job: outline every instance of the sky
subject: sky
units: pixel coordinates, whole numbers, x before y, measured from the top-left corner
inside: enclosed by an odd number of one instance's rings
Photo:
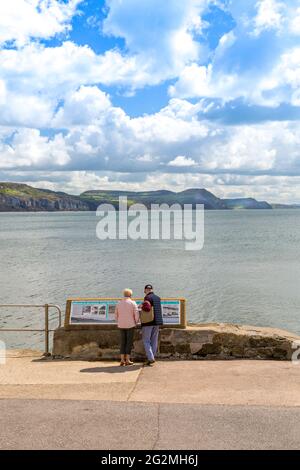
[[[179,191],[189,188],[206,188],[220,197],[251,197],[272,202],[300,203],[300,0],[12,0],[0,2],[0,181],[23,182],[38,187],[78,194],[89,189],[151,190],[164,189]]]

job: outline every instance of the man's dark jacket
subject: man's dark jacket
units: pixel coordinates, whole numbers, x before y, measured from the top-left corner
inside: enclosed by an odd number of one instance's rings
[[[162,309],[160,297],[155,294],[153,293],[155,292],[151,292],[145,296],[144,299],[145,300],[149,301],[153,307],[154,313],[154,320],[142,326],[145,326],[163,325]]]

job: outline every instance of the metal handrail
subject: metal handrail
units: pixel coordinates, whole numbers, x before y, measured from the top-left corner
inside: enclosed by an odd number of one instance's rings
[[[58,323],[59,323],[58,327],[61,327],[62,323],[62,312],[60,306],[53,304],[44,304],[40,305],[36,304],[0,304],[0,308],[44,308],[44,317],[45,325],[44,329],[15,328],[1,328],[0,326],[0,331],[11,332],[16,332],[16,331],[20,332],[24,331],[25,332],[45,332],[45,349],[44,354],[49,356],[49,333],[55,331],[55,330],[49,328],[49,309],[54,308],[58,313]]]

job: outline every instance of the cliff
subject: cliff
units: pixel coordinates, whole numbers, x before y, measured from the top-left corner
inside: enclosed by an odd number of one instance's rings
[[[4,183],[0,183],[0,211],[13,211],[83,211],[90,210],[90,206],[84,201],[79,198],[79,197],[53,191],[33,188],[25,184]]]
[[[182,206],[185,204],[191,204],[194,208],[196,204],[203,204],[206,210],[258,209],[295,208],[300,206],[287,206],[279,204],[272,205],[264,201],[258,201],[253,198],[225,199],[221,199],[205,189],[188,189],[181,192],[174,192],[165,190],[155,191],[142,191],[138,192],[128,191],[104,190],[95,190],[87,191],[77,196],[67,194],[67,193],[35,188],[25,184],[0,182],[0,212],[23,211],[95,211],[100,203],[108,203],[118,208],[119,200],[119,196],[127,196],[128,206],[137,203],[141,203],[149,208],[153,204],[161,204],[165,203],[169,205],[178,203]]]
[[[225,204],[228,209],[272,209],[272,205],[268,203],[265,201],[258,201],[252,198],[240,198],[238,199],[225,199],[223,200]]]

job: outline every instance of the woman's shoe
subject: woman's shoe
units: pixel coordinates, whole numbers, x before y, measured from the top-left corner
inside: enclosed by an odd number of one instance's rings
[[[134,364],[132,361],[128,360],[129,361],[126,361],[125,365],[128,366],[130,366]]]
[[[121,367],[126,365],[126,363],[122,361],[121,360],[120,365]]]

